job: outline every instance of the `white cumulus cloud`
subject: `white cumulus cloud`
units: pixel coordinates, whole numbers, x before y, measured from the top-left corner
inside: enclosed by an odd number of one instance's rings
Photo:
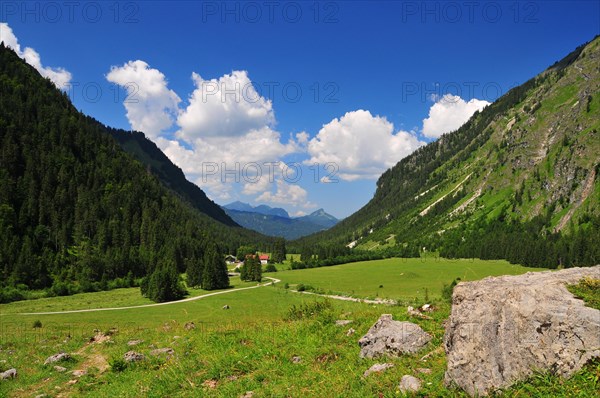
[[[238,137],[211,137],[197,138],[186,146],[181,141],[162,138],[155,140],[157,144],[173,162],[212,196],[222,199],[227,198],[231,193],[231,187],[227,189],[221,186],[232,186],[236,184],[241,184],[243,194],[248,195],[255,195],[271,190],[275,179],[281,175],[281,158],[288,154],[296,152],[298,147],[294,141],[282,144],[279,132],[266,127],[256,130],[252,130],[245,135]]]
[[[144,61],[138,60],[129,62],[119,67],[113,66],[106,76],[107,80],[125,88],[129,95],[124,104],[132,128],[146,133],[173,162],[179,166],[190,180],[194,181],[211,196],[222,200],[229,199],[240,193],[249,196],[267,194],[264,198],[273,201],[289,198],[296,203],[305,192],[299,187],[289,187],[276,183],[275,174],[281,172],[280,166],[273,165],[289,154],[305,151],[309,136],[304,131],[291,136],[284,142],[280,133],[274,129],[276,122],[271,102],[256,91],[246,71],[235,71],[215,79],[206,80],[196,73],[191,74],[195,88],[189,97],[187,106],[180,108],[181,100],[174,91],[170,90],[164,74],[152,68]],[[172,139],[162,134],[176,122],[179,128]],[[256,178],[257,171],[263,174],[260,178]]]
[[[275,118],[271,101],[259,95],[255,89],[246,71],[234,71],[230,74],[226,74],[217,79],[206,80],[196,73],[191,74],[196,87],[189,99],[189,104],[186,109],[182,111],[177,121],[181,129],[177,134],[181,138],[190,141],[199,137],[235,137],[244,135],[253,130],[274,126]]]
[[[238,163],[242,169],[245,165],[252,163],[262,164],[279,161],[283,156],[295,152],[299,146],[293,141],[282,143],[280,133],[267,127],[256,130],[252,130],[240,137],[209,137],[197,138],[191,141],[185,141],[192,149],[186,148],[180,141],[161,139],[156,142],[171,159],[176,159],[179,166],[186,172],[192,173],[200,171],[203,162],[225,163],[232,170]]]
[[[178,105],[181,101],[177,94],[168,88],[168,83],[163,73],[156,69],[151,68],[146,62],[140,60],[130,61],[119,67],[113,66],[106,76],[108,81],[119,85],[127,90],[128,95],[124,102],[127,113],[127,117],[133,129],[143,132],[151,138],[156,138],[165,130],[172,126],[179,112]]]
[[[491,103],[484,100],[474,99],[467,102],[458,96],[447,94],[438,99],[430,109],[428,118],[423,120],[423,135],[430,138],[437,138],[444,134],[457,130],[460,127],[477,111],[479,111]]]
[[[296,207],[307,208],[312,208],[316,207],[314,204],[308,201],[308,195],[307,191],[298,185],[286,182],[283,178],[278,178],[276,182],[276,189],[274,192],[270,191],[266,191],[256,198],[256,202],[275,204],[279,204]]]
[[[250,196],[254,195],[261,194],[271,189],[271,185],[273,180],[268,175],[257,176],[256,180],[250,179],[244,182],[242,193]]]
[[[43,76],[50,79],[59,89],[67,89],[72,77],[71,73],[63,68],[57,68],[45,67],[42,65],[41,58],[38,52],[30,47],[26,47],[22,52],[17,38],[10,27],[7,23],[0,23],[0,42],[4,42],[5,45],[13,49],[19,57],[23,58],[26,62],[32,66]]]
[[[404,131],[394,132],[394,125],[384,117],[374,116],[367,110],[358,110],[347,113],[340,118],[336,118],[323,126],[319,132],[308,144],[308,151],[311,158],[304,163],[309,164],[320,163],[318,164],[335,163],[339,168],[339,178],[349,181],[363,178],[370,179],[376,179],[384,171],[425,143],[421,141],[412,133]]]

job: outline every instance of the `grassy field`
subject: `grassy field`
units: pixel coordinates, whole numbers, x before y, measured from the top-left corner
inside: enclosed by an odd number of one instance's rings
[[[141,296],[139,287],[133,288],[125,288],[99,292],[87,293],[83,293],[70,296],[46,298],[42,298],[34,300],[21,301],[0,305],[0,314],[65,311],[86,309],[93,308],[105,308],[135,306],[153,304],[151,300]],[[239,277],[231,277],[230,280],[231,289],[236,289],[256,285],[256,283],[242,282]],[[188,288],[189,297],[193,297],[203,295],[210,292],[202,289]]]
[[[362,298],[385,298],[398,299],[404,301],[424,298],[426,288],[429,298],[440,297],[443,284],[450,284],[456,277],[464,281],[481,279],[487,276],[520,274],[525,272],[544,270],[539,268],[528,268],[514,265],[502,260],[494,261],[487,261],[472,259],[451,260],[439,258],[407,259],[394,258],[381,260],[362,262],[303,270],[284,271],[273,274],[284,283],[309,285],[322,290],[334,293],[340,293]]]
[[[15,313],[36,308],[34,302],[0,305],[0,371],[14,367],[20,372],[16,380],[0,381],[0,397],[32,397],[42,394],[52,397],[239,397],[252,390],[255,397],[400,397],[397,386],[403,374],[412,374],[423,380],[423,397],[465,397],[463,392],[444,387],[443,378],[446,364],[442,346],[443,322],[448,316],[451,306],[438,298],[437,282],[450,282],[453,278],[474,279],[496,273],[522,273],[528,270],[501,262],[441,262],[416,260],[386,260],[343,265],[327,268],[280,272],[268,275],[283,280],[280,284],[163,306],[88,313],[25,316]],[[358,341],[382,313],[392,313],[395,319],[415,322],[432,334],[433,340],[419,354],[386,360],[395,366],[381,374],[363,377],[363,372],[379,360],[360,359]],[[340,282],[335,291],[348,291],[354,277],[356,295],[371,295],[371,284],[382,284],[391,297],[400,297],[404,292],[413,299],[424,300],[417,292],[425,286],[431,286],[430,297],[437,309],[430,320],[409,317],[405,306],[377,306],[351,302],[334,301],[322,311],[310,306],[325,299],[296,293],[284,288],[285,283],[310,283],[325,288],[336,279]],[[592,364],[567,382],[541,373],[507,391],[509,397],[596,396],[600,364]],[[111,302],[105,292],[45,300],[43,310],[70,308]],[[61,351],[71,353],[73,360],[57,364],[68,369],[63,373],[43,363],[47,357]],[[129,349],[145,354],[146,360],[125,366],[121,359]],[[139,294],[138,289],[125,289],[111,292],[120,296],[123,303],[131,304]],[[307,315],[296,320],[290,320],[290,309],[304,307]],[[153,348],[168,348],[175,350],[173,356],[151,355]],[[106,333],[105,342],[90,341],[96,330]],[[342,327],[335,325],[335,319],[351,319],[352,324]],[[418,283],[402,277],[401,272],[413,272]],[[431,374],[421,374],[417,368],[431,368]],[[130,340],[143,340],[138,346],[128,346]],[[436,278],[430,285],[422,286],[427,277]],[[184,325],[193,321],[196,328],[188,330]],[[86,371],[83,376],[72,375],[75,370]],[[388,273],[402,267],[392,278]],[[302,357],[298,364],[291,360],[296,356]],[[357,331],[347,336],[350,326]],[[421,357],[429,353],[430,357],[423,361]],[[41,328],[32,327],[39,320]]]

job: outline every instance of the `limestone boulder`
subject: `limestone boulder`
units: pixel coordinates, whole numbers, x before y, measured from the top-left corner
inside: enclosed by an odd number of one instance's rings
[[[361,358],[373,358],[385,355],[396,356],[415,353],[425,346],[431,340],[431,336],[427,333],[419,326],[413,323],[409,322],[394,321],[391,314],[383,314],[379,319],[359,341],[361,349],[360,354]]]
[[[447,359],[446,384],[454,383],[471,395],[484,396],[495,390],[505,388],[531,375],[536,370],[549,371],[564,377],[569,377],[594,357],[600,356],[600,311],[586,306],[583,301],[573,296],[565,287],[570,284],[576,284],[585,277],[600,279],[600,266],[585,268],[575,268],[557,271],[533,272],[517,276],[490,277],[479,281],[459,283],[454,289],[451,314],[445,330],[444,343]]]

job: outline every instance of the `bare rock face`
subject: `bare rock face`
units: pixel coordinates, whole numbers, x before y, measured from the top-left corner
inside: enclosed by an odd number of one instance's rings
[[[383,314],[379,319],[359,341],[359,344],[361,348],[360,357],[365,358],[373,358],[386,355],[398,356],[402,354],[409,354],[417,352],[431,340],[431,336],[422,330],[418,325],[408,322],[392,321],[392,315],[388,314]]]
[[[471,395],[484,396],[497,389],[508,387],[514,383],[531,375],[534,370],[548,370],[564,377],[569,377],[591,359],[600,356],[600,311],[585,306],[583,301],[575,298],[565,287],[569,284],[577,284],[584,276],[600,280],[600,266],[586,268],[575,268],[558,271],[537,272],[516,276],[491,277],[475,282],[462,282],[455,287],[451,315],[446,327],[444,342],[448,365],[445,377],[447,384],[455,383]]]

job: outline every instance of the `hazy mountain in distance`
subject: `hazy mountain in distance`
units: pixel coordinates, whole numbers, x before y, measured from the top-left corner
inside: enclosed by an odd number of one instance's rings
[[[308,215],[296,218],[291,218],[285,209],[278,208],[272,208],[266,205],[260,205],[255,207],[243,202],[236,201],[222,207],[235,222],[244,227],[271,236],[283,237],[287,239],[296,239],[329,228],[339,221],[333,216],[320,209]]]

